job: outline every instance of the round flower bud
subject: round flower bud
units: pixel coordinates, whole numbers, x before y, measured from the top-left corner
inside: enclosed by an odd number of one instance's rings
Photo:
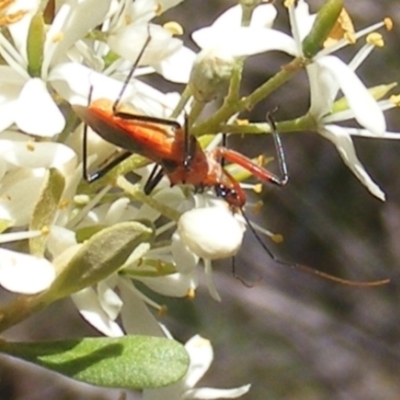
[[[233,56],[225,53],[219,49],[208,48],[201,51],[197,56],[194,62],[190,77],[189,83],[193,96],[197,101],[206,103],[211,101],[217,97],[225,95],[229,86],[230,81],[235,60]]]
[[[224,207],[212,207],[210,208],[201,208],[193,209],[184,213],[179,220],[178,225],[178,230],[185,245],[194,253],[198,256],[210,260],[226,258],[234,256],[241,247],[245,226],[237,220],[230,210]]]

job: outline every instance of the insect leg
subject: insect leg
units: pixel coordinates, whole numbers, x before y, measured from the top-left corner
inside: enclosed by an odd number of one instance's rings
[[[164,175],[164,171],[162,167],[160,165],[156,164],[155,164],[144,186],[144,194],[149,195],[152,191],[158,184],[161,180]]]

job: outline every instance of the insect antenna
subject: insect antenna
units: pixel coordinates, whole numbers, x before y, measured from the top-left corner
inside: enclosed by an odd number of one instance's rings
[[[242,208],[241,211],[243,217],[250,230],[257,241],[274,262],[280,265],[300,271],[312,274],[320,278],[328,280],[344,285],[359,287],[371,287],[383,285],[389,283],[390,279],[386,279],[374,281],[356,281],[344,279],[321,271],[302,264],[295,263],[291,263],[276,256],[268,247],[260,237],[256,231],[250,220]],[[271,112],[267,114],[267,119],[271,127],[271,132],[273,136],[278,158],[279,168],[282,176],[279,185],[283,185],[287,183],[289,177],[283,148],[273,115]]]
[[[311,274],[323,279],[335,282],[343,285],[359,287],[369,287],[380,286],[389,283],[391,279],[385,279],[373,281],[357,281],[349,280],[332,275],[310,267],[302,264],[295,263],[291,263],[285,260],[281,259],[274,254],[263,241],[258,234],[255,229],[248,217],[242,210],[242,215],[248,226],[253,235],[262,248],[263,248],[273,261],[280,265],[293,269]]]
[[[286,160],[284,151],[283,147],[279,133],[277,129],[275,120],[272,113],[276,112],[277,108],[275,108],[272,112],[268,112],[266,116],[268,122],[271,128],[271,131],[273,138],[276,152],[278,161],[278,166],[280,171],[280,175],[279,182],[271,181],[274,183],[278,183],[279,186],[283,186],[286,185],[289,179],[289,175]]]
[[[123,94],[131,79],[143,56],[146,49],[151,41],[150,27],[148,24],[147,29],[147,37],[141,49],[128,74],[114,103],[113,102],[112,110],[114,114],[117,114],[117,110],[118,106],[121,101]]]

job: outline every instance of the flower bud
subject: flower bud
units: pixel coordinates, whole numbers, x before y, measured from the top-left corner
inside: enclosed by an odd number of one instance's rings
[[[211,101],[219,96],[224,96],[228,89],[235,61],[233,56],[225,53],[220,49],[214,48],[209,48],[201,51],[197,56],[194,62],[190,77],[189,83],[193,96],[197,101],[206,103]]]
[[[189,249],[198,256],[203,258],[212,260],[232,257],[237,253],[241,246],[245,228],[235,217],[229,209],[224,207],[210,207],[206,208],[198,208],[188,211],[182,215],[178,223],[178,230],[183,241]]]
[[[343,8],[343,0],[328,0],[322,7],[317,14],[317,15],[311,30],[304,40],[302,46],[305,57],[311,58],[321,50],[325,41],[335,25]]]

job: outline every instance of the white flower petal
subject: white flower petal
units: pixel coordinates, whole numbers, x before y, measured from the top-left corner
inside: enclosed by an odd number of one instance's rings
[[[13,226],[17,226],[26,225],[29,221],[32,215],[33,209],[35,205],[41,189],[45,173],[45,169],[37,169],[33,170],[23,169],[18,169],[9,172],[2,180],[2,186],[0,190],[0,219],[4,219],[13,221]],[[26,196],[28,192],[30,196]]]
[[[15,122],[19,129],[25,132],[43,137],[51,137],[61,132],[65,125],[65,118],[57,106],[47,90],[46,85],[40,78],[31,78],[24,86],[20,94],[18,101],[18,111]]]
[[[113,289],[114,288],[108,284],[110,279],[106,279],[99,282],[97,286],[97,289],[99,301],[103,309],[106,313],[112,320],[116,320],[121,310],[123,305],[123,301],[121,299]]]
[[[193,388],[197,383],[204,375],[209,368],[213,360],[213,350],[210,341],[204,338],[199,335],[196,335],[189,340],[185,345],[185,348],[190,358],[190,363],[189,368],[186,375],[185,382],[187,387]]]
[[[9,243],[15,241],[19,241],[28,239],[40,236],[42,235],[42,232],[38,230],[32,230],[28,231],[19,231],[7,233],[1,233],[0,236],[0,243]],[[8,222],[3,220],[2,223]]]
[[[47,71],[51,63],[64,56],[66,51],[76,42],[81,39],[96,26],[102,23],[110,7],[111,0],[66,0],[61,6],[58,11],[53,22],[50,26],[46,36],[43,65],[42,69],[43,75],[47,78]]]
[[[208,400],[225,399],[229,399],[241,397],[249,391],[251,386],[250,384],[231,389],[223,389],[205,388],[201,388],[189,390],[184,394],[186,399]]]
[[[203,259],[204,264],[205,274],[207,287],[209,291],[211,297],[215,300],[219,302],[221,302],[221,298],[218,292],[213,279],[212,266],[211,260],[207,259]]]
[[[143,283],[153,291],[160,294],[164,296],[173,297],[184,297],[186,296],[197,287],[197,276],[196,271],[193,270],[192,273],[188,274],[177,273],[162,277],[142,278],[135,279]]]
[[[128,207],[130,203],[130,200],[126,197],[122,197],[111,203],[109,207],[105,216],[104,223],[107,225],[111,225],[116,223],[120,221],[123,215]]]
[[[16,252],[0,248],[0,285],[9,291],[26,294],[34,294],[42,291],[48,288],[54,280],[56,275],[53,265],[46,259]]]
[[[52,225],[48,236],[47,245],[47,249],[54,258],[63,253],[67,249],[77,244],[76,235],[74,231],[67,229],[61,226]]]
[[[115,337],[120,337],[124,335],[124,333],[118,324],[113,321],[106,313],[103,309],[93,288],[86,288],[70,296],[84,319],[106,336]]]
[[[294,10],[295,21],[291,21],[292,29],[295,24],[299,35],[299,42],[302,42],[311,30],[315,20],[316,14],[311,15],[309,12],[309,5],[303,0],[299,0],[297,5]],[[293,32],[293,36],[295,36],[294,34]]]
[[[120,294],[124,304],[121,311],[121,318],[125,331],[130,334],[159,336],[164,337],[163,331],[158,323],[144,302],[141,294],[128,279],[120,278],[119,283]]]
[[[7,128],[11,126],[14,122],[15,120],[15,116],[17,113],[18,102],[18,98],[16,95],[16,97],[2,104],[0,104],[0,131],[2,131]],[[19,94],[19,89],[18,92]]]
[[[251,21],[250,26],[255,27],[262,27],[271,28],[276,17],[277,13],[276,8],[271,4],[261,4],[254,10]],[[240,27],[242,20],[242,5],[235,5],[227,10],[216,19],[211,27],[223,29],[233,27]]]
[[[147,39],[150,30],[151,39],[140,61],[139,65],[152,65],[160,63],[164,59],[170,56],[182,46],[182,41],[173,37],[170,32],[158,25],[150,24],[131,24],[120,29],[116,32],[111,34],[108,38],[108,44],[113,51],[131,62],[135,63]]]
[[[226,29],[222,31],[212,27],[206,27],[193,32],[192,38],[200,48],[220,48],[232,56],[248,56],[268,51],[276,50],[283,51],[294,56],[297,50],[293,39],[289,36],[281,32],[272,29],[255,27],[245,27]]]
[[[324,68],[320,67],[316,62],[306,67],[310,85],[310,93],[311,103],[309,113],[316,119],[321,119],[326,115],[330,113],[332,109],[332,105],[338,92],[338,86],[332,75]]]
[[[382,135],[386,129],[386,125],[383,113],[376,101],[369,92],[357,76],[345,63],[335,56],[326,56],[316,61],[318,65],[330,72],[344,94],[348,102],[349,106],[354,113],[356,120],[364,127],[377,135]]]
[[[187,274],[192,272],[195,268],[200,258],[192,251],[188,247],[183,241],[179,233],[175,232],[172,237],[171,251],[172,251],[173,258],[176,264],[177,271],[183,274]]]
[[[385,195],[379,187],[370,177],[357,157],[351,137],[347,131],[341,127],[334,125],[327,125],[320,129],[319,133],[333,143],[336,147],[340,155],[345,163],[365,187],[376,197],[383,201],[385,200]]]
[[[8,9],[7,8],[8,13],[14,13],[22,10],[27,13],[17,23],[9,24],[7,27],[12,37],[15,46],[18,51],[26,62],[27,58],[26,52],[27,48],[28,31],[31,23],[32,18],[36,13],[40,4],[40,0],[19,0],[12,3]]]
[[[346,128],[347,132],[352,136],[356,136],[370,138],[390,139],[395,140],[400,140],[400,133],[398,132],[390,132],[386,131],[383,135],[378,137],[370,132],[364,129],[352,128]]]
[[[184,46],[181,47],[181,48],[169,57],[161,61],[161,63],[155,66],[155,70],[166,79],[172,82],[177,83],[187,83],[189,80],[190,74],[192,67],[196,54],[190,49]]]
[[[52,70],[49,79],[57,92],[66,100],[71,104],[74,104],[87,106],[90,88],[93,88],[92,101],[99,98],[116,99],[122,88],[123,82],[116,80],[94,71],[78,63],[65,63],[59,65]],[[124,93],[123,100],[128,97],[132,96],[132,88],[129,84]]]
[[[243,226],[227,208],[219,207],[213,207],[209,208],[201,208],[193,209],[184,213],[178,221],[178,229],[183,241],[194,253],[203,258],[212,259],[227,258],[235,255],[240,248],[242,242],[244,229]]]
[[[0,156],[9,163],[15,166],[29,168],[50,168],[54,167],[62,170],[64,166],[68,165],[70,162],[72,167],[76,165],[76,156],[75,152],[65,145],[57,143],[28,141],[24,142],[7,140],[0,140]]]

